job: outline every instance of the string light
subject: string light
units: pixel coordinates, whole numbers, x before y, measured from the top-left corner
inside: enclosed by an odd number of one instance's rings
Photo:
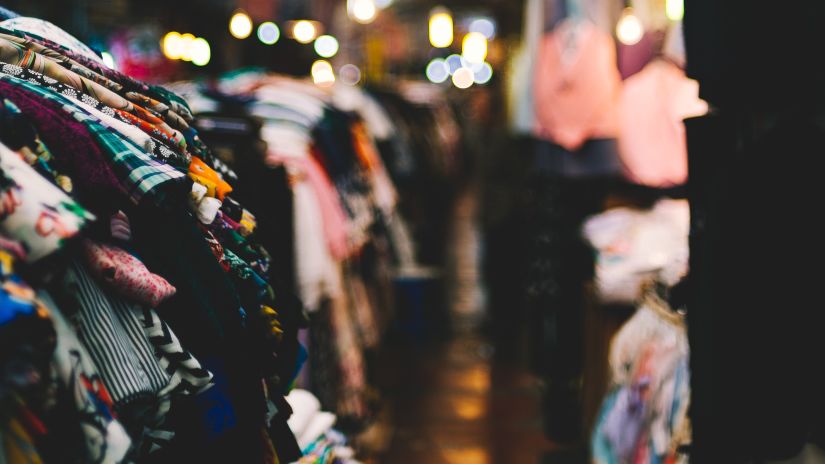
[[[626,45],[633,45],[637,43],[642,39],[644,32],[642,24],[638,17],[635,16],[633,9],[628,7],[623,12],[616,26],[616,34],[620,42]]]
[[[311,42],[315,39],[317,32],[315,25],[311,21],[305,20],[301,20],[294,23],[293,30],[293,36],[298,43],[306,44]]]
[[[280,36],[280,30],[277,25],[272,22],[265,22],[260,24],[257,30],[257,36],[259,40],[263,43],[267,45],[273,45],[279,40]]]
[[[314,47],[315,50],[318,55],[325,58],[330,58],[338,52],[339,48],[339,44],[336,38],[330,35],[322,35],[315,40]]]
[[[252,21],[248,14],[242,11],[238,11],[230,18],[229,29],[232,36],[238,39],[244,39],[250,36],[253,28]]]
[[[429,20],[429,40],[433,47],[440,48],[445,48],[450,46],[453,41],[453,20],[448,10],[442,7],[438,7],[432,10]]]
[[[470,32],[464,36],[462,43],[462,56],[471,63],[482,63],[486,57],[488,49],[487,39],[484,35],[478,32]]]

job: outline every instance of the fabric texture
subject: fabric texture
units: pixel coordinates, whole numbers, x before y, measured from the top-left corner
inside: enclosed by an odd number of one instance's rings
[[[124,250],[119,248],[101,243],[97,243],[87,239],[82,242],[83,255],[85,263],[91,273],[113,290],[125,297],[151,308],[157,307],[161,302],[175,294],[175,288],[161,277],[149,271],[141,261]]]
[[[148,196],[157,204],[162,204],[172,189],[172,195],[181,195],[189,190],[185,174],[168,165],[155,161],[152,157],[105,125],[99,120],[73,105],[67,98],[59,94],[55,94],[36,85],[7,74],[0,74],[0,79],[14,84],[43,98],[57,103],[78,122],[82,123],[108,157],[120,181],[126,188],[132,201],[137,202]]]
[[[89,47],[62,29],[47,21],[37,18],[20,16],[3,21],[0,26],[10,29],[20,31],[48,39],[56,43],[60,43],[66,48],[82,55],[89,59],[102,64],[102,59]]]
[[[162,368],[154,354],[155,351],[144,332],[137,308],[111,295],[106,294],[88,273],[84,266],[74,263],[67,275],[65,283],[66,289],[78,304],[78,312],[75,318],[77,322],[80,336],[99,369],[104,382],[109,387],[116,407],[121,408],[134,401],[154,401],[155,396],[169,384],[170,380],[169,374]]]
[[[25,244],[28,260],[34,261],[47,256],[61,247],[66,240],[76,235],[86,223],[94,219],[93,215],[87,211],[39,174],[16,154],[0,144],[0,196],[2,200],[0,213],[0,229],[8,237]]]

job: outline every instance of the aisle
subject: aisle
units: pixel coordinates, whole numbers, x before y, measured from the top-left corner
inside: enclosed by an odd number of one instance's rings
[[[478,269],[480,258],[480,239],[474,220],[476,199],[469,190],[457,203],[451,237],[448,293],[452,308],[454,332],[448,340],[426,344],[402,342],[387,346],[383,355],[381,378],[382,389],[390,406],[392,437],[388,452],[377,462],[392,464],[420,464],[579,463],[582,458],[565,458],[570,452],[554,452],[554,447],[543,436],[540,412],[540,384],[528,373],[525,359],[499,359],[479,329],[479,317],[484,299]]]

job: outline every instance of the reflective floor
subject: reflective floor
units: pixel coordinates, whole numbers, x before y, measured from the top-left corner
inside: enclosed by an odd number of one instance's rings
[[[382,348],[378,383],[386,401],[387,450],[371,462],[398,464],[462,464],[537,463],[558,464],[587,462],[578,450],[560,449],[544,438],[541,415],[541,384],[528,370],[524,349],[508,350],[506,355],[497,351],[482,335],[479,324],[485,311],[483,291],[479,280],[480,239],[475,223],[475,204],[472,194],[467,194],[458,201],[452,230],[447,282],[447,298],[451,307],[453,334],[440,341],[407,339],[395,341]]]

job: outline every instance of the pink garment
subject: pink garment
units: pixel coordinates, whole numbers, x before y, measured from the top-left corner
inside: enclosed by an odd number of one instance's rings
[[[549,140],[572,151],[577,150],[588,138],[614,138],[618,132],[618,104],[621,82],[613,39],[609,35],[599,30],[591,23],[566,21],[542,38],[535,68],[533,81],[536,119],[536,135]]]
[[[161,302],[175,294],[176,290],[171,284],[162,277],[149,271],[141,261],[127,252],[117,247],[94,242],[87,239],[83,241],[83,258],[93,276],[99,281],[117,292],[121,295],[152,308],[157,307]]]
[[[687,179],[687,154],[685,130],[683,121],[686,117],[702,115],[707,112],[707,104],[698,97],[698,83],[686,77],[683,71],[674,64],[661,60],[657,60],[648,64],[643,70],[627,79],[621,96],[619,151],[628,178],[636,183],[658,187],[666,187],[685,183]]]
[[[350,248],[348,242],[348,222],[339,196],[332,183],[320,164],[311,156],[302,157],[290,156],[285,156],[269,153],[266,161],[273,164],[281,164],[295,168],[305,175],[316,195],[323,220],[324,233],[330,253],[337,260],[342,260],[350,255]]]

